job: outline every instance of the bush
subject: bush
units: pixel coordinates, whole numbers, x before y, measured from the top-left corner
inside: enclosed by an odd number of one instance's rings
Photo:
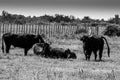
[[[104,35],[111,36],[120,36],[120,30],[119,26],[114,25],[109,25],[106,29],[105,28]]]
[[[87,33],[87,30],[82,28],[83,29],[77,29],[75,33],[76,34]]]
[[[117,36],[120,36],[120,29],[119,27],[117,34]]]

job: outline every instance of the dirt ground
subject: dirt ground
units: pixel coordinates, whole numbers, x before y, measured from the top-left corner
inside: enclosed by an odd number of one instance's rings
[[[10,54],[4,55],[0,49],[0,80],[119,80],[120,78],[120,38],[116,37],[112,38],[106,37],[107,39],[111,50],[110,57],[108,57],[107,53],[107,49],[106,45],[104,46],[103,57],[101,62],[97,61],[96,63],[94,60],[94,56],[92,53],[91,60],[86,62],[85,57],[83,53],[82,44],[83,43],[79,40],[75,39],[67,39],[69,40],[63,39],[56,39],[52,38],[51,41],[53,42],[51,46],[54,47],[58,47],[62,48],[67,49],[69,48],[70,50],[75,52],[77,56],[77,59],[55,59],[43,58],[39,56],[34,55],[32,49],[28,51],[28,56],[24,56],[24,54],[23,49],[16,48],[14,49],[10,49]],[[0,46],[1,48],[1,44],[0,42]]]

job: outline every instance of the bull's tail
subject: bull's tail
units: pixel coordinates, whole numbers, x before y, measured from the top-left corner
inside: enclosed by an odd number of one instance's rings
[[[107,45],[108,49],[108,57],[110,57],[110,48],[108,44],[108,42],[106,38],[102,36],[102,37],[105,41]]]

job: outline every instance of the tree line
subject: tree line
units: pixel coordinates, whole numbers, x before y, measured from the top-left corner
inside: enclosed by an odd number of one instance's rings
[[[26,16],[23,15],[13,14],[6,12],[8,11],[3,10],[1,15],[0,16],[0,22],[3,23],[8,23],[23,24],[48,24],[53,23],[68,24],[72,24],[76,25],[74,24],[87,23],[113,23],[120,24],[120,20],[119,15],[115,15],[115,18],[109,18],[111,19],[104,21],[106,20],[102,19],[101,20],[99,19],[92,19],[88,16],[84,16],[84,17],[83,19],[77,18],[76,18],[72,15],[69,16],[60,14],[56,14],[53,16],[45,14],[46,15],[36,17],[36,16],[31,17],[31,16],[24,17]]]

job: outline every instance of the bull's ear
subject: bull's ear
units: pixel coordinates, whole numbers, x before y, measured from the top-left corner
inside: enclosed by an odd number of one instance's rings
[[[70,53],[70,49],[66,49],[68,50],[65,50],[65,52]]]
[[[66,49],[69,51],[70,53],[70,49]]]
[[[81,36],[80,40],[82,41],[83,40]]]
[[[46,38],[45,34],[41,34],[41,37]]]
[[[86,35],[82,35],[81,37],[80,35],[80,40],[83,41],[83,40],[85,36]]]
[[[47,43],[43,43],[45,44],[44,47],[44,48],[49,49],[51,48],[49,44]]]
[[[81,39],[81,41],[85,42],[89,37],[86,35],[84,35]]]
[[[81,37],[80,40],[83,41],[84,41],[84,37]]]
[[[49,44],[51,45],[52,43],[50,40]]]

